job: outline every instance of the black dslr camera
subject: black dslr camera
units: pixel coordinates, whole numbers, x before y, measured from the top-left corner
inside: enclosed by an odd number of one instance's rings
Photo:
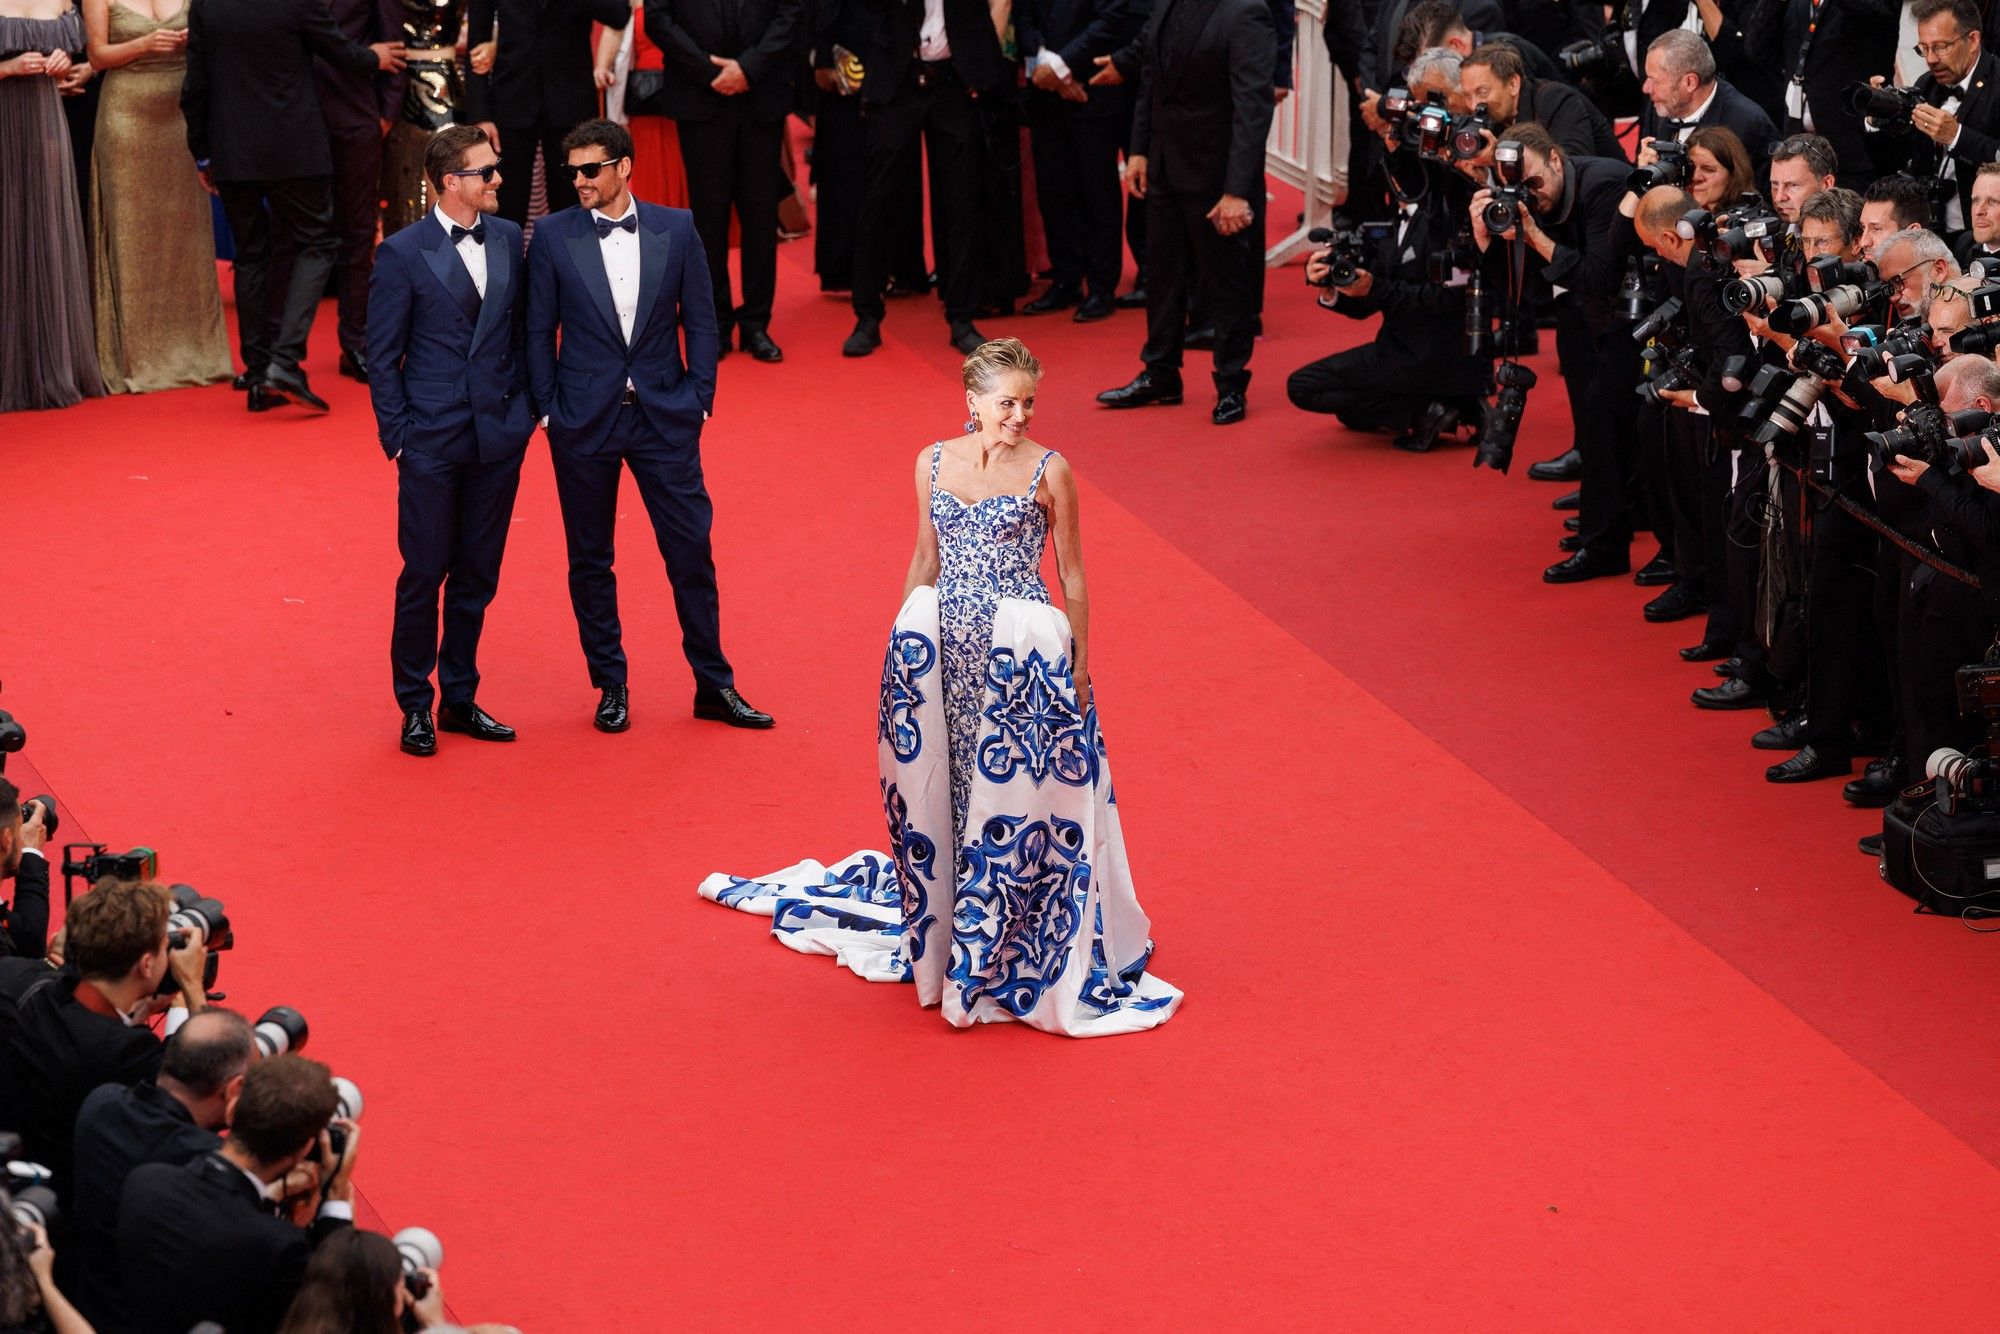
[[[1661,283],[1662,262],[1658,255],[1649,251],[1628,258],[1623,278],[1614,305],[1619,316],[1636,323],[1644,320],[1660,304],[1663,294]]]
[[[1420,102],[1405,88],[1392,88],[1383,94],[1378,105],[1379,115],[1393,127],[1402,146],[1414,150],[1420,158],[1447,164],[1453,160],[1453,141],[1454,121],[1442,93],[1433,88]]]
[[[1523,416],[1528,394],[1537,382],[1537,376],[1530,368],[1517,363],[1503,362],[1494,369],[1494,381],[1497,393],[1475,453],[1474,466],[1487,466],[1505,474],[1510,467],[1516,436]]]
[[[1881,130],[1908,125],[1912,122],[1914,110],[1923,100],[1912,90],[1890,85],[1876,87],[1864,82],[1855,82],[1843,88],[1842,97],[1850,114],[1870,118]]]
[[[1685,186],[1691,177],[1692,168],[1686,145],[1674,139],[1655,139],[1650,142],[1657,156],[1655,163],[1635,168],[1628,178],[1627,190],[1642,195],[1648,190],[1665,185]]]
[[[1357,225],[1344,216],[1336,215],[1333,228],[1313,228],[1307,238],[1315,244],[1326,246],[1326,260],[1329,270],[1326,279],[1316,282],[1308,278],[1308,284],[1330,289],[1352,284],[1363,269],[1373,262],[1384,240],[1393,237],[1396,223],[1389,221],[1365,222]]]
[[[60,1216],[57,1199],[49,1184],[54,1174],[44,1166],[23,1160],[21,1156],[22,1143],[19,1135],[11,1132],[0,1132],[0,1199],[4,1199],[8,1219],[25,1240],[28,1226],[39,1226],[47,1233],[56,1229]]]
[[[1688,339],[1686,330],[1681,321],[1684,306],[1679,298],[1668,298],[1632,330],[1632,339],[1646,349],[1645,377],[1634,391],[1646,402],[1656,406],[1665,406],[1664,393],[1694,388],[1701,380],[1698,358]]]
[[[1991,419],[1985,411],[1971,410],[1948,414],[1941,409],[1931,361],[1925,354],[1908,352],[1888,358],[1888,375],[1894,381],[1912,385],[1918,400],[1903,410],[1903,425],[1895,430],[1864,433],[1874,467],[1879,471],[1888,469],[1900,454],[1949,471],[1969,470],[1985,462],[1980,433],[1986,430]]]
[[[1489,197],[1481,212],[1481,219],[1490,234],[1497,236],[1516,230],[1523,212],[1529,208],[1529,200],[1522,183],[1524,172],[1523,149],[1517,140],[1502,140],[1494,147],[1494,163],[1488,185]]]

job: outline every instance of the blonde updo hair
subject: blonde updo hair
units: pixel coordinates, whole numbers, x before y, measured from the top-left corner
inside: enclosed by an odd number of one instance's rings
[[[1042,374],[1041,364],[1020,340],[1011,336],[984,342],[962,364],[963,385],[967,391],[977,394],[993,392],[1000,375],[1014,372],[1025,373],[1037,382]]]

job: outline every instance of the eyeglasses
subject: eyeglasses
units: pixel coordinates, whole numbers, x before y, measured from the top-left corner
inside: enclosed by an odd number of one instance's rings
[[[1941,55],[1968,39],[1970,33],[1963,33],[1950,41],[1927,44],[1917,42],[1910,49],[1922,59],[1928,60]]]
[[[494,162],[480,167],[446,172],[446,177],[459,178],[479,177],[483,183],[490,184],[501,169],[501,163],[497,158]]]
[[[1904,270],[1889,276],[1888,280],[1892,285],[1892,290],[1899,293],[1905,288],[1907,276],[1925,267],[1932,261],[1920,261]]]
[[[625,159],[622,155],[601,161],[567,164],[566,170],[573,177],[595,180],[601,170]]]

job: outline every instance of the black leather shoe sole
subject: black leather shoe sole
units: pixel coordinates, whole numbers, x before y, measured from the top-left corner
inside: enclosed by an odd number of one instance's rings
[[[1183,393],[1177,390],[1169,393],[1138,395],[1129,398],[1115,399],[1101,397],[1097,400],[1102,406],[1115,409],[1126,409],[1150,406],[1165,406],[1178,405],[1183,402]]]
[[[491,729],[475,727],[450,718],[449,715],[439,714],[436,725],[439,731],[464,735],[480,741],[499,742],[513,742],[518,738],[512,728],[506,728],[496,731]]]
[[[746,718],[723,706],[696,703],[693,708],[693,715],[697,720],[718,721],[736,727],[754,730],[768,729],[774,726],[774,719],[761,714]]]

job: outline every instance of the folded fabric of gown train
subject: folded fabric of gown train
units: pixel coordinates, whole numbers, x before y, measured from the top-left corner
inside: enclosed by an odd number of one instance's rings
[[[1068,619],[1053,606],[1009,597],[999,602],[985,665],[984,700],[963,837],[955,836],[936,589],[914,589],[896,620],[883,670],[877,756],[891,851],[863,851],[830,866],[810,860],[760,878],[712,874],[698,888],[703,898],[770,918],[779,941],[803,953],[827,954],[868,981],[915,982],[921,1005],[938,1005],[953,1026],[1012,1020],[1077,1038],[1154,1028],[1175,1013],[1183,993],[1146,971],[1152,952],[1149,921],[1138,903],[1127,866],[1115,795],[1095,709],[1081,710],[1070,668]]]

